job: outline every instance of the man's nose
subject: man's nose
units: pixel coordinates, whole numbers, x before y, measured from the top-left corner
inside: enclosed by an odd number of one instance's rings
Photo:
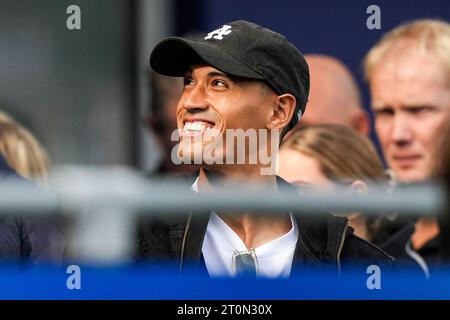
[[[413,137],[413,133],[412,133],[410,121],[405,117],[401,115],[395,115],[393,120],[391,136],[392,136],[392,140],[397,144],[402,145],[408,144],[412,139]]]
[[[197,85],[185,91],[184,96],[185,94],[185,98],[183,103],[183,107],[187,110],[192,111],[190,112],[200,111],[204,110],[208,108],[208,103],[206,98],[206,94],[204,90],[201,86]]]

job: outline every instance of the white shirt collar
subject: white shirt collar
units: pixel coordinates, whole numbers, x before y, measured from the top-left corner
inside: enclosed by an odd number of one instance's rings
[[[242,240],[215,212],[211,212],[202,248],[202,252],[208,272],[212,276],[233,276],[232,257],[235,251],[246,251],[251,248],[247,248]],[[289,277],[299,233],[297,222],[292,213],[290,213],[291,225],[290,231],[278,238],[268,242],[254,249],[258,261],[259,271],[259,275],[265,277]],[[198,184],[199,176],[190,188],[195,192],[198,192]]]

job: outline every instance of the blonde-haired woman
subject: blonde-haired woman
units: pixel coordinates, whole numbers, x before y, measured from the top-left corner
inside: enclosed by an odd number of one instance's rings
[[[346,185],[360,192],[366,192],[369,182],[387,183],[387,178],[382,163],[369,139],[353,130],[339,125],[316,125],[302,128],[282,145],[279,157],[279,175],[303,192],[310,190],[330,188],[336,185]],[[367,240],[371,240],[371,231],[365,216],[354,213],[348,215],[349,223],[355,230],[355,234]]]
[[[32,180],[41,186],[45,186],[47,183],[49,163],[47,153],[43,147],[31,133],[30,131],[11,118],[11,117],[0,111],[0,152],[6,160],[10,167],[22,176]]]
[[[49,162],[47,154],[44,148],[37,140],[29,130],[20,124],[11,117],[0,111],[0,156],[2,156],[10,168],[23,177],[32,181],[41,187],[46,187],[48,182],[48,176]],[[58,217],[54,216],[35,216],[25,218],[25,229],[32,247],[31,257],[33,261],[54,262],[62,262],[65,248],[67,241],[65,221]]]
[[[370,187],[371,183],[385,184],[387,188],[388,179],[381,161],[371,141],[366,137],[349,128],[338,125],[316,125],[303,127],[283,143],[279,155],[279,175],[303,193],[309,190],[321,190],[338,186],[347,186],[360,193],[366,192]],[[407,265],[419,266],[426,276],[428,271],[421,257],[411,249],[410,237],[414,231],[414,225],[408,221],[394,227],[398,228],[395,233],[379,236],[380,228],[390,228],[394,225],[380,217],[369,217],[357,212],[352,212],[347,214],[350,226],[354,228],[354,233],[361,238],[379,245],[384,250]]]
[[[7,263],[24,261],[30,258],[32,249],[27,228],[22,218],[3,212],[0,216],[0,264]],[[1,153],[0,154],[0,186],[2,186],[12,182],[16,183],[22,181],[21,179],[7,164]]]
[[[0,217],[0,264],[7,263],[25,261],[29,259],[31,255],[32,249],[27,228],[24,220],[20,217],[3,213]],[[0,186],[11,182],[16,183],[23,181],[10,166],[1,151],[0,153]],[[0,123],[12,121],[10,117],[0,111]]]

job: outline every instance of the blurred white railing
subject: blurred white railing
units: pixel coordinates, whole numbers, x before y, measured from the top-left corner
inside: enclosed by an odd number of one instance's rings
[[[135,171],[122,167],[96,167],[92,168],[60,167],[52,172],[49,190],[45,191],[29,185],[12,181],[0,182],[0,214],[10,213],[35,214],[59,213],[73,216],[77,222],[75,230],[73,247],[78,258],[106,262],[122,262],[129,259],[134,245],[134,229],[137,215],[182,213],[192,209],[196,212],[215,210],[252,210],[275,214],[293,209],[304,214],[314,214],[320,212],[363,212],[367,214],[393,213],[413,215],[428,215],[437,214],[445,210],[446,200],[444,190],[439,185],[433,184],[399,187],[388,193],[385,188],[373,185],[367,194],[357,195],[346,188],[335,189],[331,191],[301,195],[284,196],[262,189],[256,185],[238,185],[228,186],[208,195],[194,196],[187,183],[171,182],[147,178]]]

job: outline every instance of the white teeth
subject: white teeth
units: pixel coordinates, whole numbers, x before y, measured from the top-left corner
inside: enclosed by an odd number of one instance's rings
[[[195,121],[193,122],[186,122],[184,126],[184,130],[189,131],[201,132],[207,130],[211,128],[207,127],[206,123],[202,121]]]

